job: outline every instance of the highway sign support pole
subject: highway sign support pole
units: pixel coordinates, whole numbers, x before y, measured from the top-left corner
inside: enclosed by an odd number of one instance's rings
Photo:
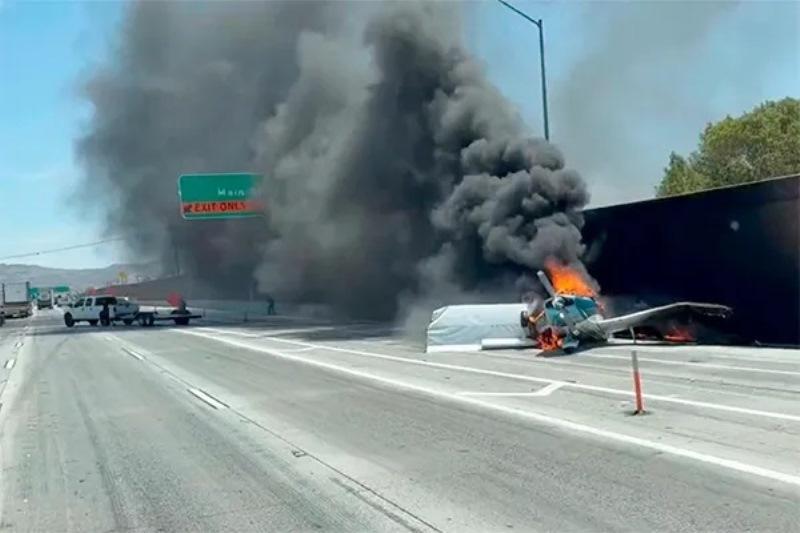
[[[247,309],[245,312],[244,322],[248,322],[248,313],[252,310],[253,306],[254,296],[254,283],[250,283],[248,293],[248,304]]]
[[[642,390],[638,359],[637,350],[631,350],[631,359],[632,365],[634,386],[636,409],[634,414],[643,414],[645,413]]]
[[[178,247],[174,240],[173,240],[172,244],[173,244],[174,259],[176,276],[180,277],[181,273],[181,269],[179,256],[179,252]]]

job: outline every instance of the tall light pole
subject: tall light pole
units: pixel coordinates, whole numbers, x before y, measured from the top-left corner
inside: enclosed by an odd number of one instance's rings
[[[546,81],[544,47],[543,24],[543,19],[535,19],[503,0],[496,0],[501,4],[533,24],[538,28],[539,36],[541,83],[543,110],[544,132],[545,139],[549,141],[549,125]]]

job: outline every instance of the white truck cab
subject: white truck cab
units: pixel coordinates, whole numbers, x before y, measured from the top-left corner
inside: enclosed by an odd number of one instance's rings
[[[65,326],[71,327],[80,322],[87,322],[93,326],[104,322],[109,323],[117,320],[121,320],[128,325],[132,323],[138,311],[138,305],[131,302],[126,298],[119,298],[109,295],[95,295],[80,298],[65,310],[64,317]],[[104,318],[103,313],[106,308],[108,309],[108,316]]]

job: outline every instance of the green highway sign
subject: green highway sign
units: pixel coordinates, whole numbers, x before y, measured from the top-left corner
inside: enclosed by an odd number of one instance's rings
[[[181,212],[184,219],[218,219],[254,217],[263,215],[263,203],[255,197],[256,191],[262,180],[261,175],[246,173],[230,173],[228,174],[185,174],[180,176],[178,180],[178,193],[181,205]]]
[[[53,294],[66,293],[70,293],[70,286],[55,286],[53,287],[29,287],[29,299],[36,299],[42,294],[50,290]]]

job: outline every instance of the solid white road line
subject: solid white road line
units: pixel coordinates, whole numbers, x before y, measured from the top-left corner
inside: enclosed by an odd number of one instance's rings
[[[715,359],[726,359],[740,361],[760,363],[797,365],[800,364],[800,359],[796,358],[777,358],[771,353],[764,355],[760,355],[760,352],[756,352],[749,356],[745,354],[738,355],[734,355],[730,352],[726,353],[718,353],[712,350],[704,350],[702,353],[703,356]],[[666,349],[642,349],[642,345],[636,345],[636,349],[642,354],[654,356],[662,355],[666,356],[683,355],[695,356],[695,352],[691,352],[684,346],[673,346]],[[617,354],[627,346],[612,345],[598,347],[593,353],[610,354]],[[778,350],[771,348],[753,348],[753,350]],[[781,352],[789,352],[798,350],[785,349],[781,349]],[[635,345],[629,344],[627,347],[629,352]],[[695,345],[694,349],[700,349],[701,347]]]
[[[15,365],[15,359],[12,358],[7,360],[4,366],[6,370],[7,369],[9,370],[12,369]]]
[[[216,328],[204,327],[202,328],[198,328],[204,331],[208,331],[216,333],[229,334],[235,335],[243,337],[253,338],[257,338],[265,336],[270,333],[254,334],[240,331],[236,330],[228,330]]]
[[[534,396],[547,396],[551,394],[558,389],[562,387],[567,384],[564,382],[555,382],[557,383],[552,383],[543,388],[539,390],[534,392]]]
[[[539,383],[561,383],[560,380],[488,370],[479,368],[425,361],[409,358],[329,346],[288,339],[272,337],[263,337],[264,340],[273,341],[325,350],[410,364],[465,372]],[[706,402],[644,393],[644,399],[691,406],[750,415],[800,422],[800,415],[795,415]],[[564,382],[564,387],[574,389],[618,395],[628,397],[632,396],[633,391],[578,383]]]
[[[697,367],[750,372],[800,376],[800,372],[794,371],[781,370],[725,365],[710,363],[666,360],[642,357],[638,357],[639,361],[650,362],[659,364],[692,367]],[[581,358],[589,357],[593,358],[614,359],[630,361],[630,356],[584,353],[579,356]]]
[[[686,361],[665,361],[660,359],[640,358],[641,361],[649,361],[671,365],[698,366],[712,368],[749,371],[790,375],[800,375],[799,371],[791,371],[722,365],[714,363],[693,363]],[[266,331],[262,334],[249,333],[237,330],[208,327],[197,328],[201,330],[252,338],[266,338],[278,335],[306,332],[314,330],[307,328],[298,328],[294,329]],[[708,357],[765,363],[788,364],[797,364],[800,359],[775,359],[738,356],[709,353]],[[469,345],[433,346],[428,348],[426,353],[447,352],[466,352],[481,351],[481,345]],[[629,360],[629,356],[591,353],[581,353],[579,358],[592,357],[615,359],[624,359]],[[568,361],[569,366],[583,366],[587,368],[608,368],[589,365],[582,365],[574,361]],[[619,350],[629,345],[622,346],[614,345],[598,348],[602,350]],[[687,354],[686,350],[674,353]],[[663,353],[666,351],[662,350],[654,353]],[[560,360],[560,364],[568,363]],[[630,343],[631,348],[636,346]],[[324,329],[334,329],[330,327]],[[678,349],[681,347],[672,347]],[[647,353],[647,349],[643,353]]]
[[[473,391],[460,392],[457,394],[464,396],[474,396],[478,397],[482,396],[491,397],[540,397],[547,396],[567,384],[564,382],[556,382],[548,385],[539,390],[527,392],[491,392]]]
[[[538,391],[524,392],[494,392],[472,391],[462,391],[457,393],[459,396],[478,397],[532,397],[541,396]]]
[[[301,348],[291,349],[285,350],[286,352],[297,353],[310,351],[314,349],[315,348],[309,347],[305,347]]]
[[[215,409],[224,409],[228,407],[228,406],[220,401],[201,390],[196,388],[188,388],[187,391],[191,394],[199,399],[208,405]]]
[[[710,391],[715,394],[739,397],[751,401],[753,396],[753,392],[738,392],[730,390],[705,389],[699,383],[725,385],[730,384],[722,378],[712,380],[702,377],[680,376],[668,371],[660,371],[653,367],[648,367],[647,373],[648,381],[672,387],[680,387],[690,394],[695,391],[700,390]],[[537,357],[533,358],[526,356],[503,353],[483,353],[482,357],[503,359],[516,362],[523,362],[529,365],[528,368],[532,368],[536,365],[542,365],[546,368],[573,367],[573,368],[598,370],[608,373],[619,375],[630,376],[631,370],[629,365],[613,366],[601,364],[576,363],[574,357],[567,361],[565,357]],[[679,396],[677,393],[665,396],[670,398]],[[669,381],[679,379],[683,382]],[[626,359],[630,360],[629,354]]]
[[[462,344],[460,345],[456,345],[428,346],[426,349],[426,353],[453,352],[474,352],[481,351],[481,344]]]
[[[363,325],[359,326],[351,325],[345,325],[340,328],[334,325],[328,324],[324,325],[311,325],[302,328],[278,329],[270,329],[264,330],[260,333],[252,333],[234,329],[224,328],[208,327],[194,328],[202,331],[206,331],[251,338],[262,338],[268,336],[301,333],[311,333],[321,331],[331,331],[340,329],[349,333],[355,333],[363,331],[369,332],[379,330],[383,333],[389,334],[402,330],[402,328],[380,328],[370,325],[371,326]]]
[[[467,397],[372,374],[350,368],[285,353],[261,346],[256,346],[233,339],[216,336],[196,331],[174,329],[169,331],[210,339],[243,349],[264,353],[278,358],[354,376],[359,378],[377,382],[397,388],[412,391],[458,403],[462,403],[531,420],[545,424],[626,444],[634,445],[728,469],[790,484],[800,487],[800,476],[785,473],[715,456],[591,426],[517,408],[487,402],[477,398]]]

